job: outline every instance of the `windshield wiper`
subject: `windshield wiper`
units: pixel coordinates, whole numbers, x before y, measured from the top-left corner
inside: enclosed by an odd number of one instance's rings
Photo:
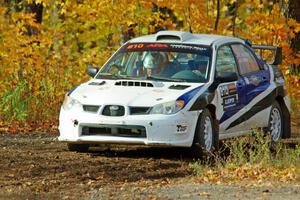
[[[176,82],[186,82],[185,80],[172,78],[162,77],[153,75],[149,75],[144,78],[147,80],[154,80],[161,81]]]
[[[127,75],[121,74],[102,73],[99,73],[97,77],[98,79],[105,78],[122,79],[131,79],[138,80],[143,77],[132,77]],[[174,82],[186,82],[185,80],[181,79],[177,79],[173,78],[163,77],[153,75],[149,75],[144,78],[147,80],[163,81]]]

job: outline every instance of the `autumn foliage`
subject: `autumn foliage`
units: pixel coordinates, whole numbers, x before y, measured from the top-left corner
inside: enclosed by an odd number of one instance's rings
[[[35,130],[39,127],[50,128],[56,128],[60,106],[66,92],[74,86],[88,79],[85,70],[88,64],[101,66],[119,46],[130,38],[166,29],[188,31],[195,33],[208,33],[228,35],[251,39],[252,43],[256,44],[279,45],[283,47],[284,61],[281,67],[288,83],[288,90],[295,110],[300,108],[300,86],[299,75],[295,71],[295,66],[300,66],[300,53],[293,51],[290,47],[291,40],[300,30],[300,24],[295,20],[287,17],[287,3],[282,2],[274,4],[270,1],[252,0],[221,0],[218,7],[217,1],[191,0],[164,1],[160,0],[147,1],[143,0],[66,0],[62,1],[48,0],[40,0],[14,1],[0,0],[0,120],[2,129],[6,127],[30,127]],[[32,5],[39,5],[42,10],[42,17],[39,21],[34,10],[28,8]]]

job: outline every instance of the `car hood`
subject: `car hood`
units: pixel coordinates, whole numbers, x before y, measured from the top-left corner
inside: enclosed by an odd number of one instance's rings
[[[192,83],[170,82],[145,81],[121,80],[99,80],[93,79],[80,85],[69,95],[73,98],[77,100],[81,103],[87,105],[110,105],[139,106],[143,107],[147,106],[151,107],[157,104],[175,100],[182,95],[188,93],[196,88],[202,87],[203,83]]]

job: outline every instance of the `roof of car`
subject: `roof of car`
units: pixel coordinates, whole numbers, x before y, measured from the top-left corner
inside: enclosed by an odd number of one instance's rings
[[[225,36],[221,35],[207,34],[193,34],[189,32],[175,31],[160,31],[155,34],[147,35],[135,38],[129,41],[131,43],[151,42],[155,43],[157,42],[178,43],[192,44],[205,45],[212,45],[213,43],[220,42],[238,42],[243,43],[245,42],[241,39],[234,37]]]

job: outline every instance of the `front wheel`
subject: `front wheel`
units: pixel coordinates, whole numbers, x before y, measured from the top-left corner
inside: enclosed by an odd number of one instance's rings
[[[89,145],[87,144],[70,144],[69,142],[68,146],[68,150],[70,151],[83,152],[87,152],[89,148]]]
[[[218,132],[218,128],[212,117],[210,112],[208,109],[204,109],[199,117],[196,128],[194,138],[193,146],[194,150],[196,150],[197,154],[204,155],[213,155],[214,152],[218,150],[219,143]]]
[[[271,138],[273,142],[277,142],[282,138],[283,134],[283,120],[281,108],[277,101],[275,101],[272,105],[270,113],[269,122],[269,130],[271,134]]]

